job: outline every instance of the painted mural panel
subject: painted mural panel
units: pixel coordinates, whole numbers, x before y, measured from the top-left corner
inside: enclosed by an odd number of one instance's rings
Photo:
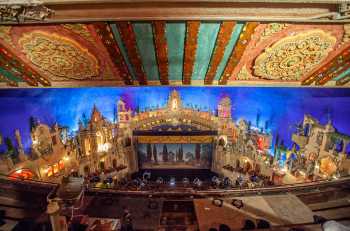
[[[186,169],[190,168],[201,169],[210,169],[212,156],[213,151],[211,142],[206,144],[139,144],[138,149],[139,167],[146,169],[154,168],[159,169],[169,169],[173,168]]]

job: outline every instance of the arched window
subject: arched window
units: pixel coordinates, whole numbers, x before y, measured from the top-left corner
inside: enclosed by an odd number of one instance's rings
[[[102,135],[100,131],[99,131],[97,132],[96,133],[96,140],[98,145],[102,144],[103,143],[103,139]]]
[[[99,166],[100,164],[100,168],[102,171],[105,170],[105,165],[104,161],[100,161],[100,162]]]
[[[310,124],[306,124],[304,127],[304,136],[308,136],[310,131],[311,125]]]

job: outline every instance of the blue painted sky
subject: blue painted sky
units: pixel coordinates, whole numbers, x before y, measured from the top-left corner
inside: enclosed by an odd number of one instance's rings
[[[78,122],[84,112],[89,116],[95,103],[104,116],[112,120],[115,102],[122,97],[133,110],[138,107],[142,110],[147,107],[164,105],[171,90],[175,88],[179,91],[185,106],[191,104],[205,109],[215,110],[220,99],[224,96],[229,96],[233,103],[232,115],[234,119],[245,118],[255,124],[257,111],[261,112],[261,127],[266,119],[271,121],[271,131],[273,135],[280,134],[287,144],[291,146],[290,139],[294,124],[301,121],[305,113],[313,115],[323,123],[327,122],[327,112],[329,112],[336,128],[343,133],[350,134],[350,89],[291,88],[277,88],[235,87],[130,87],[126,88],[82,88],[52,89],[6,89],[0,90],[0,133],[5,137],[13,137],[14,129],[19,128],[22,134],[24,146],[30,147],[29,126],[29,117],[34,116],[44,123],[53,124],[56,120],[59,124],[69,126],[71,130],[76,130]]]

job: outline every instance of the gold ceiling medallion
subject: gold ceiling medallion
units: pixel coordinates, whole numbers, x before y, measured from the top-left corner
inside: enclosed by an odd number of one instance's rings
[[[42,2],[37,0],[23,0],[19,1],[9,0],[5,0],[0,2],[0,22],[15,22],[20,23],[30,21],[42,21],[51,16],[54,12],[54,11],[44,6]]]
[[[255,61],[254,71],[254,75],[258,76],[265,79],[278,80],[300,80],[302,76],[324,60],[333,48],[336,42],[336,38],[328,34],[321,30],[316,29],[284,38],[277,42],[267,49],[261,54],[258,57]]]
[[[40,31],[36,31],[24,34],[19,41],[22,50],[26,55],[29,60],[39,68],[50,73],[55,76],[68,79],[83,80],[98,76],[99,72],[99,67],[97,59],[86,49],[82,47],[75,41],[65,37]]]

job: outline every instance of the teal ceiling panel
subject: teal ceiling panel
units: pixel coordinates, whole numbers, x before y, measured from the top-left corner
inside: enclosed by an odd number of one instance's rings
[[[131,75],[134,80],[137,80],[134,69],[129,60],[129,58],[127,52],[127,51],[122,40],[119,32],[117,28],[116,24],[110,24],[110,26],[112,30],[115,40],[118,46],[126,64]]]
[[[221,23],[219,22],[202,22],[199,29],[197,44],[196,58],[195,60],[194,67],[192,75],[192,80],[203,80],[205,77],[210,61],[215,45],[217,36],[220,28]]]
[[[143,68],[147,76],[147,79],[152,81],[153,80],[159,80],[159,75],[157,61],[155,51],[155,47],[154,43],[153,34],[152,23],[144,22],[136,22],[138,23],[133,23],[133,27],[136,37],[136,41],[141,60],[142,60]]]
[[[166,26],[166,37],[168,45],[168,54],[169,76],[169,80],[182,80],[183,69],[184,49],[184,45],[186,33],[186,24],[187,23],[183,22],[174,23],[176,22],[172,23],[167,23]]]
[[[7,78],[9,80],[17,82],[22,82],[22,80],[20,78],[16,77],[8,71],[0,67],[0,74]]]
[[[231,38],[225,49],[224,55],[219,65],[218,66],[216,74],[214,80],[219,80],[223,72],[235,46],[238,40],[245,23],[241,22],[237,22],[232,33]]]
[[[347,76],[348,75],[350,75],[350,68],[340,74],[335,78],[333,79],[336,81],[337,81]]]

